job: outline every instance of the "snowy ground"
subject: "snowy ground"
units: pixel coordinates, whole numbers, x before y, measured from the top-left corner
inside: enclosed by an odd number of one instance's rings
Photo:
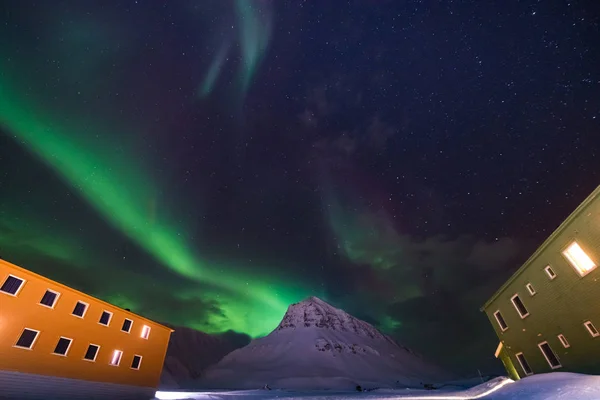
[[[600,376],[594,376],[570,373],[555,373],[535,375],[515,382],[505,378],[497,378],[485,383],[466,390],[435,390],[431,391],[419,390],[377,390],[369,392],[350,392],[316,391],[307,392],[275,390],[268,391],[262,390],[234,391],[188,392],[156,392],[156,398],[160,400],[180,400],[184,399],[205,400],[228,400],[281,399],[292,400],[297,399],[328,400],[364,399],[377,400],[416,400],[420,399],[439,400],[465,400],[474,399],[497,400],[519,400],[523,399],[540,400],[600,400]]]

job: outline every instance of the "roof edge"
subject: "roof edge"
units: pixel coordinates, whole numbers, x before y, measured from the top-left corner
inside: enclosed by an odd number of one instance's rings
[[[569,224],[583,211],[588,207],[590,203],[600,195],[600,185],[599,185],[559,226],[553,232],[521,266],[517,271],[516,270],[485,303],[480,309],[482,313],[514,280],[548,247],[560,233],[562,233]]]

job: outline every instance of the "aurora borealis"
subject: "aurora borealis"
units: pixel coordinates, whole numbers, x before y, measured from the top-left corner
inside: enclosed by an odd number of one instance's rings
[[[457,369],[457,355],[493,370],[494,335],[478,307],[598,183],[597,134],[600,128],[600,61],[594,46],[599,17],[593,10],[528,4],[483,6],[475,2],[456,5],[401,4],[391,1],[330,4],[249,0],[90,2],[67,0],[58,3],[8,0],[0,6],[7,23],[0,25],[0,257],[154,319],[214,333],[232,330],[257,338],[275,328],[289,304],[314,294],[375,325],[417,351]]]

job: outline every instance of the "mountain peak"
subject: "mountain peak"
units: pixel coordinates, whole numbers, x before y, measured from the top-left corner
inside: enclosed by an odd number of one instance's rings
[[[344,311],[333,306],[315,296],[311,296],[301,302],[290,305],[285,315],[279,325],[274,332],[291,329],[314,328],[345,332],[352,332],[360,336],[364,336],[372,338],[379,338],[389,340],[386,336],[379,332],[376,328],[369,324],[352,316]]]

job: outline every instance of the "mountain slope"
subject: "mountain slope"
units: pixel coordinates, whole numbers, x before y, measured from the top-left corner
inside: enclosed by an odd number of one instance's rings
[[[291,305],[277,328],[266,337],[254,340],[250,344],[227,355],[220,362],[206,369],[200,382],[203,387],[230,389],[253,389],[268,385],[273,388],[300,389],[352,389],[359,385],[363,387],[398,387],[422,386],[423,382],[431,382],[446,378],[443,372],[406,348],[400,346],[372,326],[317,298],[312,297],[302,302]]]
[[[207,367],[218,362],[228,353],[247,344],[250,340],[248,336],[232,332],[228,332],[218,335],[209,334],[189,328],[166,325],[176,330],[171,335],[161,377],[160,388],[165,389],[190,387]]]

